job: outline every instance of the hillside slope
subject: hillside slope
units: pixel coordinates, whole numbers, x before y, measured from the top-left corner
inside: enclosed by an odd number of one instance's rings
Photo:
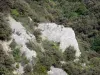
[[[99,75],[100,73],[100,22],[100,1],[98,0],[46,0],[0,0],[0,75]]]

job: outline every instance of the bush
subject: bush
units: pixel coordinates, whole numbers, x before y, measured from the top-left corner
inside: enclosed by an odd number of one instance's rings
[[[0,13],[0,40],[8,40],[9,39],[11,34],[11,30],[8,23],[5,21],[4,15]]]
[[[11,9],[11,14],[18,17],[20,15],[18,11],[16,10],[18,9]]]
[[[64,53],[64,57],[66,61],[73,61],[75,58],[75,52],[76,52],[73,47],[71,47],[71,46],[67,48]]]
[[[46,40],[42,42],[43,44],[43,46],[45,50],[44,53],[43,51],[41,55],[38,55],[38,63],[42,63],[40,64],[46,67],[46,69],[50,69],[51,66],[60,67],[61,67],[60,61],[64,60],[63,59],[63,55],[61,51],[60,51],[58,47],[59,47],[55,42],[51,42]],[[52,62],[51,60],[52,58]]]
[[[25,73],[28,73],[32,71],[32,66],[29,64],[27,64],[24,68]]]
[[[99,57],[95,57],[90,60],[91,64],[93,67],[97,67],[100,68],[100,58]]]
[[[33,34],[35,35],[37,42],[40,42],[41,40],[41,36],[40,38],[41,32],[41,30],[39,29],[35,29],[37,30],[34,30]]]
[[[41,64],[42,63],[37,63],[34,67],[33,72],[34,74],[34,72],[40,74],[47,75],[47,71],[46,67]]]
[[[84,4],[80,4],[78,9],[76,11],[79,15],[83,15],[87,14],[87,9],[85,5]]]
[[[88,60],[89,60],[96,57],[100,57],[100,54],[94,51],[90,50],[91,51],[86,52],[87,57],[88,55]]]
[[[20,52],[20,48],[15,41],[16,40],[13,40],[10,45],[10,46],[12,50],[12,54],[14,58],[14,59],[16,62],[20,62],[22,57]]]
[[[14,62],[8,55],[7,56],[3,50],[3,48],[1,44],[0,45],[0,75],[14,75],[12,73],[13,69],[12,65]]]
[[[71,62],[67,63],[61,67],[70,75],[78,75],[82,74],[82,69],[81,65],[80,65],[77,63],[76,63]]]
[[[3,13],[7,12],[6,13],[10,11],[10,9],[13,5],[14,4],[14,0],[0,0],[0,12],[5,12]]]
[[[16,62],[20,62],[21,61],[21,57],[20,48],[16,48],[12,50],[14,51],[12,52],[14,59]]]
[[[91,46],[93,47],[91,47],[92,49],[93,50],[99,53],[100,53],[100,38],[98,36],[96,39],[95,37]]]
[[[42,53],[41,49],[37,50],[36,49],[37,55],[37,60],[36,64],[33,68],[33,75],[47,75],[47,71],[50,70],[51,65],[52,66],[58,67],[62,67],[61,66],[60,60],[61,62],[63,60],[63,56],[61,51],[59,50],[58,45],[57,43],[53,42],[52,42],[45,40],[46,41],[42,41],[42,44],[44,48],[44,50]]]
[[[14,3],[14,4],[13,8],[16,9],[17,9],[17,10],[20,14],[22,16],[27,16],[30,11],[31,13],[31,10],[28,4],[29,3],[27,3],[23,0],[16,0]]]
[[[24,65],[29,63],[29,61],[26,57],[25,54],[22,54],[21,59],[22,64]]]
[[[91,68],[87,71],[85,75],[99,75],[100,73],[100,69],[97,67],[98,68],[94,67],[96,68]]]
[[[71,12],[69,15],[69,18],[72,19],[76,19],[79,15],[75,12]]]
[[[14,49],[17,45],[17,44],[14,39],[13,39],[10,45],[11,49]]]
[[[37,38],[40,34],[41,36],[41,30],[39,29],[36,29],[33,33]]]
[[[37,44],[36,44],[30,40],[30,41],[26,43],[27,47],[31,50],[35,50],[37,53],[41,53],[41,47]]]
[[[42,40],[43,46],[46,51],[52,50],[56,51],[54,50],[59,51],[59,43],[58,43],[52,41],[44,40],[43,42]]]

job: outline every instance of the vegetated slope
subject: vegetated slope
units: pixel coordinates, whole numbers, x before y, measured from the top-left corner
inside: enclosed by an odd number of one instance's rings
[[[66,29],[63,25],[58,25],[54,23],[42,23],[38,25],[38,28],[41,29],[42,36],[43,36],[45,40],[45,38],[51,41],[58,42],[60,47],[59,47],[62,51],[63,53],[66,49],[67,48],[70,46],[73,46],[76,51],[76,55],[75,53],[76,58],[79,57],[80,57],[81,53],[79,49],[78,43],[76,39],[75,34],[73,30],[73,29],[67,27]]]
[[[28,75],[37,75],[41,74],[46,75],[48,70],[49,70],[51,65],[55,67],[61,68],[66,71],[69,75],[90,75],[94,74],[95,75],[99,75],[100,73],[100,63],[100,13],[100,1],[98,0],[53,0],[0,0],[0,40],[4,41],[10,39],[11,31],[9,23],[7,23],[7,18],[6,18],[8,14],[11,14],[16,20],[21,22],[22,24],[26,29],[26,31],[30,31],[29,32],[34,34],[36,38],[37,42],[39,42],[38,46],[33,43],[30,40],[27,44],[27,45],[30,49],[34,49],[37,53],[36,66],[35,64],[32,71],[30,65],[25,66],[25,74]],[[74,29],[79,45],[81,52],[81,56],[79,61],[77,62],[73,62],[73,61],[75,58],[75,52],[73,48],[71,47],[65,50],[64,54],[59,51],[59,43],[52,42],[47,40],[43,41],[41,41],[41,37],[40,36],[41,34],[39,30],[36,30],[35,32],[35,27],[33,26],[38,26],[37,22],[38,23],[42,23],[40,22],[54,22],[58,24],[63,25],[66,27],[71,27]],[[8,63],[9,61],[4,58],[5,57],[10,58],[4,54],[6,53],[1,53],[0,56],[0,64],[1,62],[0,69],[0,74],[9,75],[13,75],[11,74],[14,69],[12,71],[13,65],[11,68],[12,61],[10,61],[10,63]],[[13,50],[14,51],[10,54],[13,55],[15,63],[16,62],[20,62],[20,60],[26,62],[23,64],[26,64],[28,62],[26,58],[22,55],[22,57],[19,51],[19,47],[16,48],[17,44],[13,41],[12,47],[11,47]],[[60,61],[63,60],[63,65],[60,65]],[[41,49],[43,47],[44,49],[42,50],[45,50],[45,54]],[[19,68],[19,66],[17,63],[16,68]],[[28,20],[32,18],[33,21]],[[64,61],[68,62],[64,64]],[[2,50],[3,50],[1,46],[0,48]],[[41,45],[43,46],[41,47],[40,47]],[[10,64],[10,68],[9,66]]]

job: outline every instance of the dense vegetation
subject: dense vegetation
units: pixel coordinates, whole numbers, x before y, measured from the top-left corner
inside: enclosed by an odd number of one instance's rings
[[[3,50],[3,48],[1,44],[0,45],[0,75],[13,75],[12,72],[12,71],[14,68],[12,66],[13,62],[14,63],[12,59],[7,55],[6,54]]]
[[[43,46],[44,50],[43,52],[41,49],[41,48],[34,44],[30,41],[27,45],[30,49],[35,50],[38,54],[38,56],[36,60],[36,65],[34,65],[33,70],[33,72],[30,72],[30,65],[26,66],[25,73],[27,75],[45,75],[47,74],[47,70],[49,70],[52,65],[56,67],[62,67],[68,74],[73,75],[99,75],[100,73],[100,29],[100,0],[0,0],[0,40],[7,40],[9,39],[11,34],[11,30],[8,23],[6,21],[5,16],[9,13],[17,20],[22,22],[26,29],[35,35],[39,43],[41,42]],[[73,62],[74,58],[75,58],[74,55],[75,51],[74,51],[73,47],[66,49],[65,53],[64,54],[60,52],[59,47],[58,49],[59,44],[54,42],[47,41],[41,41],[41,39],[39,35],[41,35],[40,30],[35,30],[34,32],[34,26],[37,26],[37,22],[38,24],[40,22],[54,22],[58,24],[62,24],[66,27],[72,27],[75,31],[77,39],[79,43],[80,49],[82,53],[81,57],[79,62]],[[12,65],[9,62],[13,63],[9,60],[6,61],[6,58],[4,58],[9,56],[5,55],[2,49],[2,47],[0,47],[1,52],[0,56],[0,67],[0,74],[9,75],[9,72],[12,70],[8,67]],[[15,47],[17,46],[13,46],[11,47],[13,51],[12,53],[16,62],[23,61],[21,58],[19,50],[20,49]],[[33,21],[31,24],[27,17],[31,17]],[[60,61],[66,61],[67,63],[63,65],[61,65]],[[87,66],[82,66],[83,63],[87,64],[85,65]],[[25,57],[22,58],[25,59],[27,64],[27,61]],[[2,59],[3,62],[1,62]],[[7,64],[4,63],[6,62]],[[52,62],[51,60],[52,58]]]
[[[6,23],[8,22],[6,22],[3,14],[1,12],[0,15],[0,40],[8,40],[9,39],[11,34],[11,30],[9,26],[10,25]]]

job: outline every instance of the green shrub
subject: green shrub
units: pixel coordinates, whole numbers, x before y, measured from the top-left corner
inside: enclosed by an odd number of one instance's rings
[[[12,52],[14,59],[16,62],[20,62],[21,60],[20,48],[16,48],[12,50],[14,51]]]
[[[14,59],[16,62],[20,62],[21,61],[21,57],[20,48],[15,41],[16,40],[13,40],[10,45],[10,46],[12,50],[12,54],[14,58]]]
[[[100,73],[100,58],[98,57],[93,57],[95,58],[91,58],[90,61],[89,65],[90,67],[87,72],[87,75],[99,75]]]
[[[78,75],[82,74],[82,68],[80,64],[72,62],[68,62],[70,63],[67,63],[61,67],[70,75]]]
[[[18,9],[12,9],[11,12],[11,14],[18,17],[20,15],[18,11],[16,10]]]
[[[21,61],[23,65],[30,63],[29,62],[29,61],[26,57],[24,53],[21,57]]]
[[[50,69],[50,68],[52,65],[56,67],[61,67],[60,61],[64,60],[63,59],[63,55],[61,51],[60,51],[58,47],[60,47],[56,44],[58,43],[52,42],[46,40],[42,42],[43,44],[43,46],[45,50],[44,53],[43,51],[41,55],[38,55],[38,63],[39,63],[44,66],[47,68],[45,69]],[[52,62],[51,60],[52,58]]]
[[[85,75],[99,75],[100,73],[100,69],[97,67],[98,68],[94,67],[96,68],[91,68],[88,70],[87,70]]]
[[[26,73],[28,73],[32,71],[32,66],[28,64],[24,67],[25,74]]]
[[[89,60],[96,57],[100,57],[100,54],[95,51],[91,50],[89,51],[87,51],[86,54],[88,56],[88,60]]]
[[[3,50],[3,48],[1,44],[0,45],[0,75],[14,75],[12,74],[13,68],[12,64],[14,64],[14,61],[7,55],[6,54]]]
[[[30,41],[26,43],[27,47],[31,50],[34,50],[34,44]],[[36,48],[36,47],[35,46],[35,48]]]
[[[39,29],[36,29],[33,33],[37,38],[40,34],[41,36],[41,30]]]
[[[83,15],[87,13],[87,9],[85,5],[84,4],[80,4],[78,9],[76,11],[79,15]]]
[[[41,40],[41,35],[40,37],[41,33],[41,30],[39,29],[35,29],[37,30],[34,30],[33,34],[35,35],[37,42],[40,42]]]
[[[0,0],[0,12],[4,12],[5,13],[9,12],[11,7],[13,6],[14,2],[14,0]]]
[[[47,75],[47,71],[46,67],[41,64],[42,63],[38,63],[34,66],[33,73],[35,72],[35,73]]]
[[[44,49],[48,51],[51,50],[55,50],[59,51],[59,43],[58,43],[51,41],[46,40],[42,41]]]
[[[10,45],[11,49],[15,48],[17,45],[17,44],[14,39],[13,39]]]
[[[69,17],[71,19],[76,19],[79,15],[75,12],[70,12]]]
[[[37,53],[41,53],[41,47],[37,44],[36,44],[30,40],[30,41],[26,43],[27,47],[31,50],[35,50]]]
[[[53,42],[52,42],[45,40],[46,41],[42,41],[42,44],[44,48],[44,50],[42,53],[41,49],[36,48],[34,48],[38,50],[36,50],[37,54],[37,60],[36,64],[33,68],[33,75],[47,75],[47,71],[50,70],[51,65],[52,66],[58,67],[62,67],[61,66],[60,60],[61,62],[63,60],[63,56],[61,51],[59,50],[58,45],[57,43]]]
[[[64,57],[66,61],[73,61],[75,58],[75,52],[76,52],[73,47],[71,47],[71,46],[67,48],[64,53]]]
[[[93,48],[91,49],[99,53],[100,53],[100,38],[98,37],[99,38],[94,38],[93,43],[91,46],[93,46],[90,48]]]
[[[17,63],[16,66],[16,68],[19,68],[19,63]]]
[[[9,39],[11,34],[11,30],[8,23],[5,21],[4,15],[0,13],[0,40],[8,40]]]
[[[29,12],[31,12],[29,5],[23,0],[16,0],[14,3],[14,4],[13,8],[19,10],[17,11],[21,14],[19,15],[25,16],[26,15],[27,16]]]
[[[99,57],[95,57],[90,60],[92,66],[93,65],[95,67],[99,67],[100,69],[100,58]]]

